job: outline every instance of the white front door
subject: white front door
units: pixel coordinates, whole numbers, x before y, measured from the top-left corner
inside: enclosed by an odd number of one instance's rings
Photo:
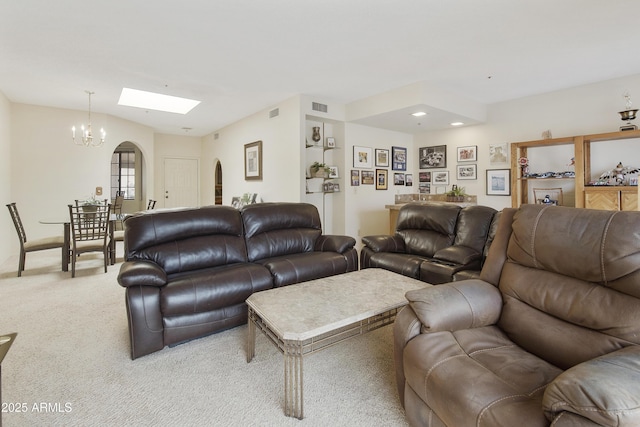
[[[199,206],[199,163],[198,159],[173,158],[164,158],[164,207],[168,208],[183,207],[195,207]]]

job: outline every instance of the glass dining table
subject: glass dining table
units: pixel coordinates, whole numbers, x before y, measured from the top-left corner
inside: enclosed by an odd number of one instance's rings
[[[61,264],[62,271],[68,271],[70,262],[71,241],[70,218],[58,218],[52,217],[54,218],[46,218],[39,220],[39,223],[53,225],[63,225],[63,254]],[[109,220],[109,264],[114,266],[116,258],[116,245],[114,237],[115,226],[117,221],[121,220],[122,215],[111,213]]]

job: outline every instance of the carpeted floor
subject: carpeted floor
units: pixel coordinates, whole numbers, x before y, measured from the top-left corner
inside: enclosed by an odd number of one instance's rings
[[[77,266],[76,278],[59,271],[59,251],[47,251],[27,255],[27,269],[21,278],[16,278],[17,256],[0,265],[0,334],[18,332],[18,337],[2,364],[2,426],[21,426],[329,426],[407,426],[398,398],[393,369],[392,330],[389,326],[304,358],[304,404],[305,418],[301,421],[283,415],[283,359],[281,353],[260,333],[256,342],[256,356],[250,364],[246,362],[246,325],[134,360],[130,359],[124,292],[116,280],[119,264],[110,267],[107,274],[102,273],[101,258],[88,254],[83,255]]]

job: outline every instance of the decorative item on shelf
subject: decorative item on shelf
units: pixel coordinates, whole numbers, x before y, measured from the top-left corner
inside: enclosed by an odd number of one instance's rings
[[[544,130],[541,135],[543,139],[551,139],[552,137],[551,131],[549,130]]]
[[[521,176],[526,178],[529,174],[529,163],[528,158],[524,157],[520,157],[518,160],[518,165],[520,166],[521,170]]]
[[[317,144],[321,139],[320,131],[320,127],[315,126],[313,127],[312,128],[312,140]]]
[[[88,122],[86,129],[83,123],[81,126],[81,132],[82,134],[80,139],[76,140],[76,130],[75,126],[72,126],[72,138],[75,144],[79,145],[97,147],[103,146],[106,137],[106,133],[102,127],[100,130],[100,138],[94,138],[92,134],[91,115],[91,96],[95,93],[90,91],[85,91],[89,97]]]
[[[317,178],[328,178],[329,176],[329,168],[325,163],[321,163],[316,161],[310,166],[311,176]]]
[[[458,187],[458,186],[454,184],[449,192],[446,193],[446,198],[447,202],[463,202],[465,199],[466,194],[465,192],[465,188],[463,187]]]
[[[640,172],[640,168],[634,167],[625,167],[620,161],[614,168],[601,174],[598,180],[590,182],[589,185],[600,186],[607,186],[630,185],[630,182],[635,182],[637,186],[637,177]]]
[[[326,148],[335,148],[336,146],[335,138],[333,137],[327,137],[326,140]]]
[[[626,101],[625,110],[617,112],[621,115],[621,120],[627,121],[626,125],[619,127],[620,131],[637,130],[637,126],[631,124],[631,120],[635,120],[638,109],[632,109],[632,103],[631,98],[629,92],[623,94]]]

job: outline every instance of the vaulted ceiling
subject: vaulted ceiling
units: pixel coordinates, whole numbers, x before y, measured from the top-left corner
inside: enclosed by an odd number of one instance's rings
[[[204,135],[299,93],[349,105],[409,85],[420,84],[452,99],[481,106],[540,93],[640,73],[640,56],[636,51],[640,3],[636,0],[337,0],[275,0],[267,1],[233,0],[97,0],[93,1],[67,0],[0,1],[0,90],[13,102],[81,110],[88,108],[86,90],[93,91],[92,111],[131,120],[154,128],[158,132],[176,134]],[[431,105],[428,94],[411,105],[396,105],[383,113],[357,119],[362,123],[411,132],[444,127],[460,113],[454,108]],[[185,116],[116,105],[123,86],[201,100],[201,104]],[[419,122],[408,114],[417,106],[433,110]]]

